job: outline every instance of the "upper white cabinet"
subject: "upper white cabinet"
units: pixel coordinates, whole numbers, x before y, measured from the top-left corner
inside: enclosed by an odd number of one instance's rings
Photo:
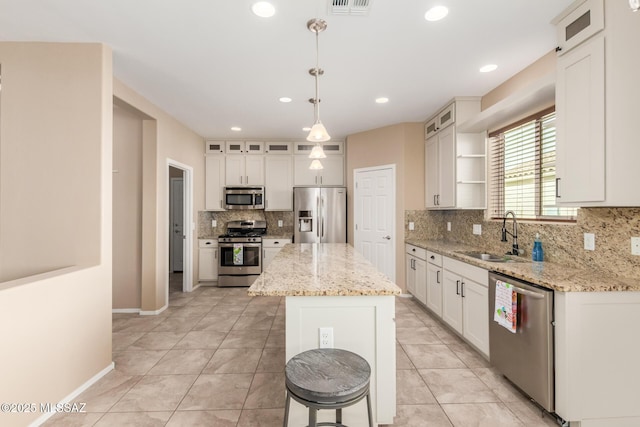
[[[260,186],[264,185],[265,180],[264,173],[264,156],[244,155],[227,155],[225,162],[226,169],[225,178],[226,186],[233,185],[256,185]]]
[[[486,187],[486,143],[484,133],[476,133],[458,132],[458,124],[476,116],[480,111],[480,98],[456,98],[454,101],[425,123],[425,206],[429,209],[483,209],[486,205],[485,191]]]
[[[293,154],[293,144],[290,142],[266,142],[264,150],[266,154]]]
[[[205,154],[224,154],[226,146],[224,141],[220,141],[206,140],[205,143]]]
[[[344,154],[344,142],[340,141],[328,141],[320,143],[322,146],[325,154]],[[304,142],[298,142],[294,143],[294,154],[304,154],[308,155],[316,144],[316,143],[306,141]]]
[[[265,210],[291,211],[293,208],[293,160],[291,156],[265,156]]]
[[[640,86],[637,82],[640,71],[640,56],[635,54],[640,36],[640,14],[631,12],[626,1],[586,0],[556,19],[560,48],[557,66],[556,109],[557,167],[557,204],[576,206],[640,206],[640,192],[630,189],[630,183],[640,182],[640,169],[637,164],[640,154],[638,113],[640,109]]]
[[[258,141],[226,141],[225,150],[226,154],[264,154],[264,142]]]
[[[344,185],[344,156],[329,156],[319,161],[323,164],[323,169],[317,170],[308,169],[313,159],[309,159],[307,155],[297,155],[294,161],[294,186],[340,186]]]
[[[205,193],[205,209],[215,211],[220,210],[224,210],[223,199],[223,188],[225,185],[225,156],[215,155],[207,155],[205,158],[205,174],[206,178]]]

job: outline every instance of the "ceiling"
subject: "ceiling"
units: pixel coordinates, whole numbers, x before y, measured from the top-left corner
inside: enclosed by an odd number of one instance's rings
[[[326,72],[320,79],[321,119],[333,139],[344,139],[347,135],[396,123],[423,121],[454,96],[481,96],[556,47],[555,30],[550,21],[573,1],[564,0],[373,0],[367,16],[337,16],[328,13],[331,0],[271,0],[277,12],[272,18],[260,18],[251,13],[251,0],[0,0],[0,41],[102,42],[113,47],[115,77],[204,137],[223,139],[305,139],[302,127],[313,125],[313,106],[307,100],[314,97],[314,81],[307,71],[316,65],[315,35],[305,27],[309,19],[318,17],[326,20],[329,28],[319,35],[320,67]],[[424,18],[425,11],[437,3],[449,7],[449,14],[443,21],[427,22]],[[498,70],[481,74],[477,69],[489,63],[498,64]],[[387,104],[375,104],[374,99],[382,96],[390,98]],[[285,95],[293,101],[285,104],[277,100]],[[231,126],[241,127],[243,131],[233,132]]]

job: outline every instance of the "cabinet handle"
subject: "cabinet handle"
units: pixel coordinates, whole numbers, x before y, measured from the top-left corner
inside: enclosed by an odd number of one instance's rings
[[[463,280],[461,283],[461,297],[463,298],[465,297],[464,290],[465,284]]]
[[[249,182],[248,177],[249,176],[246,176],[246,178],[245,183],[248,184],[248,180]]]
[[[438,193],[437,198],[437,204],[439,207],[440,203],[440,196]]]
[[[320,183],[322,186],[323,182],[323,178],[324,177],[320,176]]]
[[[562,47],[558,46],[555,48],[556,53],[557,52],[558,52],[562,51]]]
[[[433,199],[433,203],[435,207],[437,204],[436,199],[436,195],[434,194]]]
[[[440,282],[439,275],[440,271],[438,269],[436,272],[436,283],[439,284]]]
[[[556,178],[555,183],[556,198],[561,198],[561,196],[559,192],[559,182],[561,178]]]
[[[456,294],[459,295],[460,295],[460,280],[457,280],[456,283]]]
[[[276,241],[273,243],[276,245],[280,244],[280,242]]]

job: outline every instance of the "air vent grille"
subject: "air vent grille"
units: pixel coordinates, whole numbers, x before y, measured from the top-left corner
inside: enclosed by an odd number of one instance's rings
[[[372,0],[329,0],[330,9],[328,13],[335,15],[356,15],[360,16],[367,15],[369,12]]]

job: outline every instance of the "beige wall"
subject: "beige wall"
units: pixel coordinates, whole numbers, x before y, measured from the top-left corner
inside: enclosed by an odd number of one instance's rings
[[[169,169],[167,164],[168,158],[193,168],[193,216],[190,220],[195,224],[197,220],[197,212],[204,209],[204,187],[205,183],[204,162],[204,138],[192,131],[115,78],[114,83],[114,96],[150,118],[143,120],[142,133],[142,190],[142,220],[141,309],[145,311],[154,311],[162,309],[168,302],[166,297],[167,293],[169,265]],[[197,235],[192,230],[193,246],[193,283],[197,284]],[[185,229],[189,225],[185,218]]]
[[[113,309],[136,309],[141,307],[141,274],[142,252],[142,127],[144,118],[137,112],[125,106],[114,104],[113,115],[113,299]]]
[[[93,378],[111,368],[111,208],[112,74],[110,49],[98,44],[2,43],[0,47],[2,82],[0,129],[0,335],[3,341],[0,357],[0,402],[59,402]],[[25,426],[37,419],[41,413],[0,414],[0,426]]]
[[[346,169],[346,179],[348,190],[348,224],[353,224],[353,174],[355,169],[392,164],[396,165],[396,280],[397,285],[404,289],[405,276],[404,261],[404,213],[406,209],[424,208],[424,134],[423,123],[403,123],[367,131],[348,136],[346,147],[347,164]],[[348,241],[353,245],[354,237],[353,226],[348,226]]]

